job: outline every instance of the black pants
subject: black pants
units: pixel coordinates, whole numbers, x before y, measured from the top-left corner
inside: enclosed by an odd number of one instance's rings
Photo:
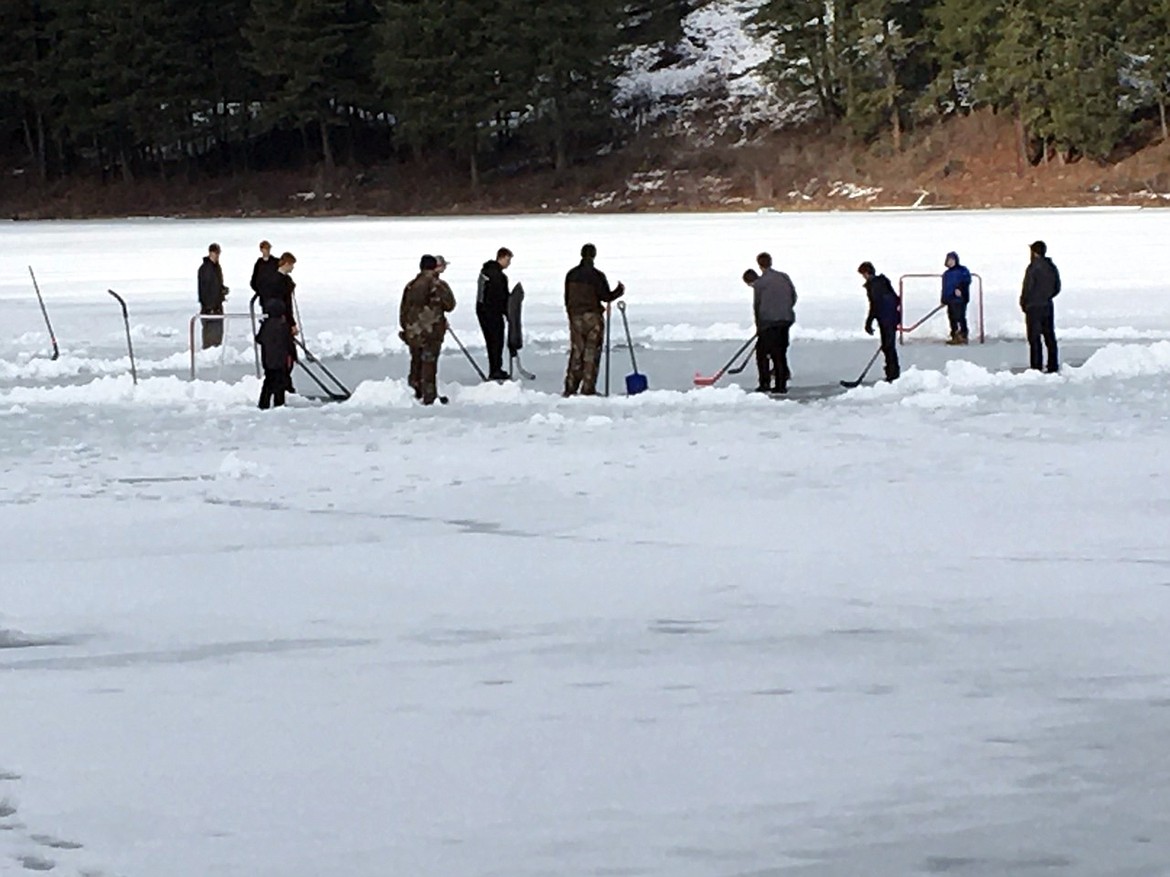
[[[790,336],[791,323],[783,323],[778,325],[769,326],[759,329],[756,346],[756,358],[759,377],[759,387],[763,389],[772,388],[781,392],[786,392],[790,373],[787,358]]]
[[[286,391],[291,387],[291,377],[288,369],[266,369],[259,400],[259,408],[265,410],[271,407],[284,407]]]
[[[207,349],[221,345],[224,333],[224,322],[221,318],[212,320],[202,320],[202,349]],[[223,306],[201,308],[201,313],[212,315],[223,315]]]
[[[1043,360],[1043,347],[1047,347],[1047,362],[1046,371],[1057,372],[1059,368],[1057,339],[1055,333],[1054,308],[1051,304],[1027,308],[1025,312],[1027,337],[1030,350],[1030,369],[1041,370]]]
[[[505,336],[505,320],[503,314],[494,312],[487,309],[482,305],[477,305],[476,312],[481,329],[487,346],[489,369],[489,376],[495,376],[502,372],[502,361]]]
[[[947,310],[952,335],[964,338],[969,338],[969,333],[967,319],[967,302],[963,301],[948,303]]]
[[[897,323],[879,323],[879,328],[882,352],[885,360],[885,376],[887,381],[896,380],[900,375],[900,366],[897,348]]]

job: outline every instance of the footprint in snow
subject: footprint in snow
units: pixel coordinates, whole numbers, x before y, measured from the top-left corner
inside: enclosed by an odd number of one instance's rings
[[[58,839],[49,835],[39,834],[30,835],[30,839],[41,845],[52,849],[65,850],[75,850],[82,849],[83,845],[75,842]]]
[[[56,863],[51,860],[35,855],[24,855],[16,858],[26,870],[43,872],[52,870],[56,867]]]

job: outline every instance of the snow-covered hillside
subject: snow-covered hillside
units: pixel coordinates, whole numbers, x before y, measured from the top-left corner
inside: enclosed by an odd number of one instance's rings
[[[751,0],[715,0],[692,12],[684,21],[684,38],[676,44],[640,47],[625,58],[626,71],[619,79],[618,102],[635,114],[636,121],[646,124],[670,115],[671,130],[709,137],[730,132],[742,132],[762,123],[777,125],[798,120],[809,108],[784,102],[757,68],[770,56],[769,42],[752,35],[747,21],[757,4]]]

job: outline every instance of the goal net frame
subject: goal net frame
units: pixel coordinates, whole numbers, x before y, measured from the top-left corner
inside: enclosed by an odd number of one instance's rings
[[[898,276],[898,293],[902,316],[898,328],[899,344],[906,344],[906,336],[913,333],[939,314],[945,312],[945,306],[940,304],[916,321],[908,324],[906,314],[906,279],[935,279],[941,283],[942,274],[912,273]],[[980,344],[986,343],[984,312],[984,301],[983,282],[980,275],[972,272],[972,304],[976,305],[977,339]]]

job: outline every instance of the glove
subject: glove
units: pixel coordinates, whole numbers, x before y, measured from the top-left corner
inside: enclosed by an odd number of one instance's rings
[[[624,283],[619,282],[614,290],[613,294],[615,300],[623,296],[625,290]]]
[[[872,336],[874,332],[872,321],[867,321],[865,325],[865,330],[866,334]]]

